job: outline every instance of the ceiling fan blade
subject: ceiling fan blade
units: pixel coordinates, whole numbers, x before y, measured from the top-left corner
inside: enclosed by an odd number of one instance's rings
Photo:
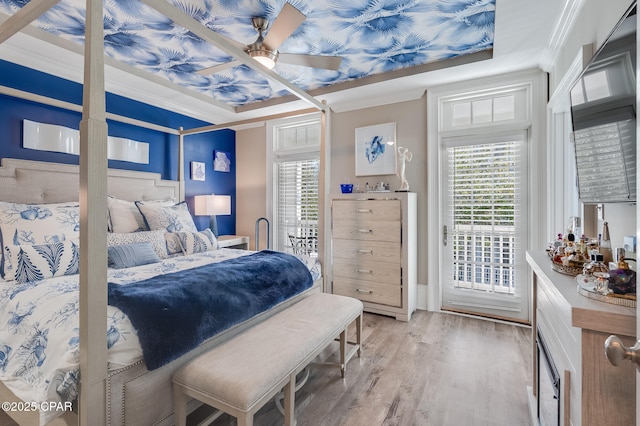
[[[227,62],[195,71],[195,73],[205,76],[207,75],[211,75],[229,68],[231,68],[242,64],[243,63],[237,60],[233,61]]]
[[[280,45],[305,21],[306,16],[288,2],[284,6],[271,26],[262,44],[272,50],[277,50]]]
[[[341,64],[342,58],[338,56],[323,56],[315,55],[295,54],[279,53],[279,62],[296,65],[332,70],[338,70]]]

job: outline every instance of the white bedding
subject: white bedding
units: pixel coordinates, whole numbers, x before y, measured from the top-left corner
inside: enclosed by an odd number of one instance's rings
[[[0,379],[14,394],[25,402],[72,401],[77,397],[77,378],[79,373],[78,284],[78,275],[69,275],[22,284],[0,281]],[[125,269],[109,269],[107,281],[119,284],[126,284],[159,275],[250,254],[249,250],[219,249],[212,251],[167,259],[161,262]],[[143,357],[136,333],[127,317],[117,308],[108,305],[107,341],[108,345],[108,368],[112,370],[135,363]],[[298,256],[308,267],[315,281],[320,275],[320,266],[316,260],[303,256]],[[62,412],[41,412],[41,423],[46,423]]]

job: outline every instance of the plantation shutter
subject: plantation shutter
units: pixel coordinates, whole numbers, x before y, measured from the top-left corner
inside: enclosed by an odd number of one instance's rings
[[[277,246],[282,247],[291,252],[310,255],[317,255],[318,221],[318,200],[319,158],[279,161],[277,165],[278,193],[278,237]]]
[[[516,295],[516,270],[522,270],[524,260],[522,243],[526,238],[526,231],[522,217],[524,201],[520,199],[523,182],[522,154],[525,146],[523,137],[492,137],[490,143],[451,140],[447,142],[449,215],[448,243],[453,269],[449,275],[451,285],[455,288],[461,288],[512,295]]]

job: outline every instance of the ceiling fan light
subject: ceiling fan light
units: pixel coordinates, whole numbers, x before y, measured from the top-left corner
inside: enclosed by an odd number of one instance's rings
[[[249,56],[263,65],[269,69],[271,69],[275,66],[277,59],[278,55],[277,51],[273,51],[265,49],[260,49],[258,50],[250,50],[247,52]]]

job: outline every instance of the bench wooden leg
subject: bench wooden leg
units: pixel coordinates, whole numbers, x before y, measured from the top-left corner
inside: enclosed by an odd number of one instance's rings
[[[347,358],[347,328],[340,335],[340,357],[341,377],[343,378],[345,377],[345,373]]]
[[[363,314],[361,313],[356,319],[356,340],[358,347],[357,353],[359,358],[361,357],[362,345],[362,330]]]
[[[253,413],[243,413],[237,417],[237,425],[240,426],[253,426],[253,423],[254,417]]]
[[[173,390],[174,419],[175,426],[186,426],[187,406],[187,399],[186,395],[182,392],[182,388],[178,385],[174,385]]]
[[[284,388],[284,424],[287,426],[295,426],[295,393],[296,373],[290,375],[289,381]]]

